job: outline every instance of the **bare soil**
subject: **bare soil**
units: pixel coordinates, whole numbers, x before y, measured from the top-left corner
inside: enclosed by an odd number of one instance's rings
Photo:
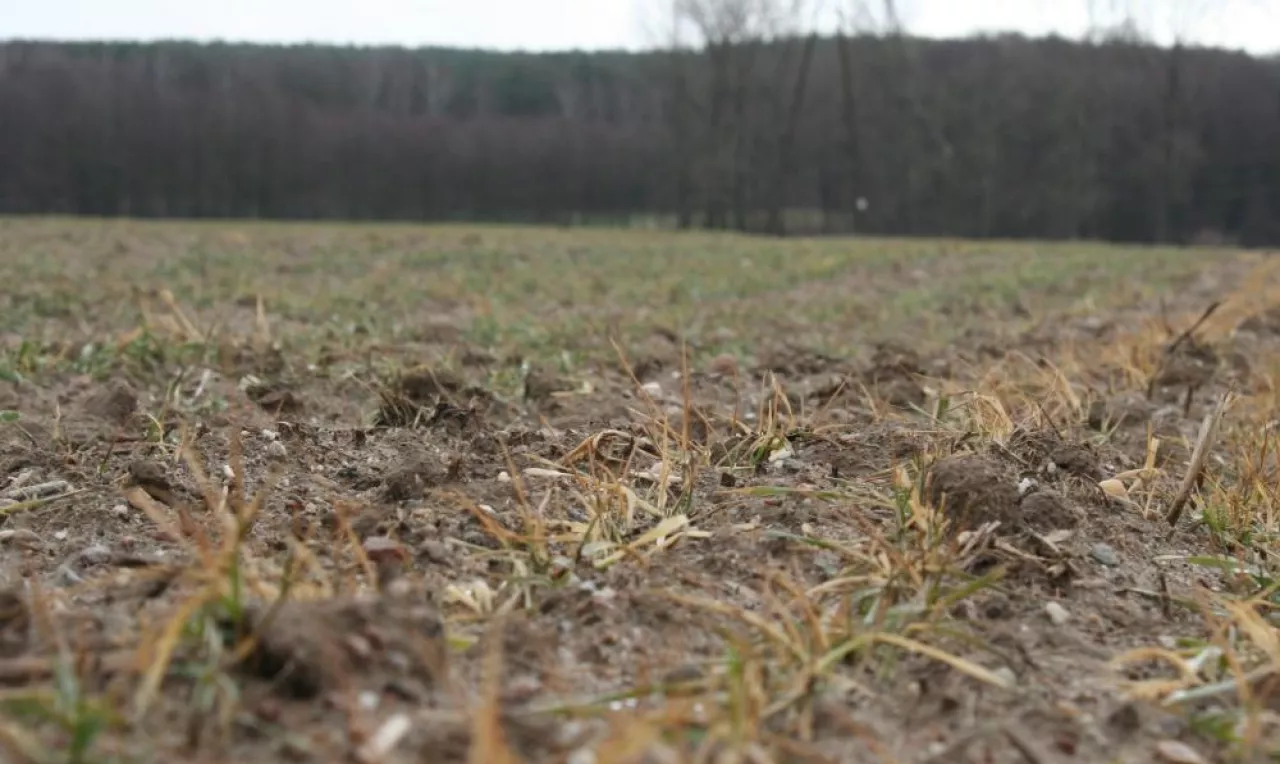
[[[766,242],[728,237],[493,229],[2,221],[0,370],[0,761],[1050,762],[1251,760],[1275,749],[1276,627],[1270,617],[1276,503],[1274,440],[1280,272],[1264,254],[919,242]],[[1203,422],[1230,390],[1236,397],[1217,432],[1191,504],[1172,528],[1166,520]]]

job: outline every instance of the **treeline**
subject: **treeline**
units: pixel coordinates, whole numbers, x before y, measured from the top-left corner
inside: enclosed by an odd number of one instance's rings
[[[1124,39],[1089,44],[1011,36],[945,42],[880,35],[709,40],[702,48],[646,53],[507,54],[477,51],[226,45],[14,42],[0,44],[0,212],[149,216],[446,220],[627,221],[787,233],[837,232],[994,237],[1099,238],[1134,241],[1231,240],[1253,245],[1280,243],[1280,62],[1217,50],[1155,47]]]

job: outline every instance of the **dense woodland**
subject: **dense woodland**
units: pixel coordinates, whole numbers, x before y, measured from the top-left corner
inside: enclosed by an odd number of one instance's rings
[[[1159,48],[1122,38],[1086,43],[1008,36],[950,41],[881,35],[711,38],[708,45],[643,53],[514,54],[464,50],[238,45],[10,42],[0,44],[0,212],[148,216],[452,220],[609,221],[764,231],[1106,239],[1136,241],[1231,240],[1253,245],[1280,243],[1280,60],[1188,47]]]

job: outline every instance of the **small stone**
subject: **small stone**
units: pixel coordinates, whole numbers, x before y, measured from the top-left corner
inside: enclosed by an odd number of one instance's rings
[[[554,741],[560,747],[565,748],[581,742],[589,730],[587,726],[583,721],[575,719],[571,719],[560,726],[554,735]]]
[[[437,564],[446,564],[450,557],[448,548],[445,543],[435,540],[425,540],[419,546],[419,551],[430,561]]]
[[[130,511],[128,506],[124,504],[118,504],[112,507],[111,512],[115,517],[122,519],[128,518],[130,514]]]
[[[1114,548],[1105,543],[1098,543],[1093,546],[1090,552],[1091,556],[1101,564],[1114,567],[1120,564],[1119,557]]]
[[[597,758],[593,750],[586,748],[579,748],[570,754],[567,760],[567,764],[596,764]]]
[[[999,594],[992,594],[985,602],[982,608],[982,613],[985,618],[994,620],[998,620],[1008,618],[1011,614],[1010,604],[1007,598]]]
[[[642,385],[642,389],[645,393],[647,395],[652,398],[660,397],[662,394],[662,387],[657,381],[651,381]]]
[[[406,599],[412,592],[412,584],[407,578],[399,577],[382,584],[384,593],[393,599]]]
[[[277,440],[271,440],[266,449],[266,453],[270,458],[277,459],[284,459],[287,455],[287,450],[284,444]]]
[[[43,542],[40,536],[31,530],[24,528],[18,528],[14,529],[8,529],[0,531],[0,541],[21,548],[31,551],[39,550],[42,546]]]
[[[1058,626],[1064,625],[1070,618],[1069,612],[1062,606],[1055,602],[1050,602],[1045,607],[1045,611],[1052,623]]]
[[[669,670],[663,675],[662,680],[663,684],[671,685],[692,683],[702,680],[705,676],[703,669],[696,664],[690,663],[686,663],[675,667]]]
[[[114,557],[112,550],[108,547],[102,544],[94,544],[82,550],[78,556],[80,561],[89,565],[96,565],[105,564],[111,561]]]
[[[372,560],[378,560],[386,558],[405,558],[407,553],[399,542],[387,536],[371,536],[364,541],[363,546],[366,555]]]
[[[526,701],[533,698],[542,690],[543,684],[537,677],[528,675],[520,675],[508,681],[504,690],[503,699],[508,702],[517,701],[517,702]]]
[[[280,435],[276,431],[269,429],[264,429],[259,433],[263,439],[267,441],[276,441]]]
[[[279,743],[279,752],[281,757],[289,761],[303,761],[312,760],[314,753],[311,742],[305,737],[290,734],[284,737]]]
[[[381,698],[378,693],[371,691],[363,691],[358,697],[358,701],[361,708],[366,711],[373,711],[377,709],[380,704]]]
[[[1155,745],[1157,755],[1161,760],[1175,764],[1207,764],[1207,760],[1191,747],[1179,741],[1173,740],[1162,740]]]
[[[1002,667],[995,669],[993,673],[1004,681],[1010,688],[1017,684],[1017,677],[1015,672],[1007,666],[1002,666]]]
[[[1137,731],[1141,726],[1141,717],[1138,709],[1134,703],[1125,703],[1110,714],[1106,721],[1108,725],[1125,734],[1131,734]]]

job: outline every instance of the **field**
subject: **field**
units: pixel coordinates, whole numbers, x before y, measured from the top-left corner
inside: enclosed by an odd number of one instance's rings
[[[1191,762],[1255,760],[1280,746],[1280,634],[1273,618],[1280,487],[1276,429],[1280,336],[1280,261],[1261,253],[1006,242],[753,239],[727,235],[518,228],[161,223],[0,219],[0,694],[0,759],[7,762],[336,761],[381,762]]]

